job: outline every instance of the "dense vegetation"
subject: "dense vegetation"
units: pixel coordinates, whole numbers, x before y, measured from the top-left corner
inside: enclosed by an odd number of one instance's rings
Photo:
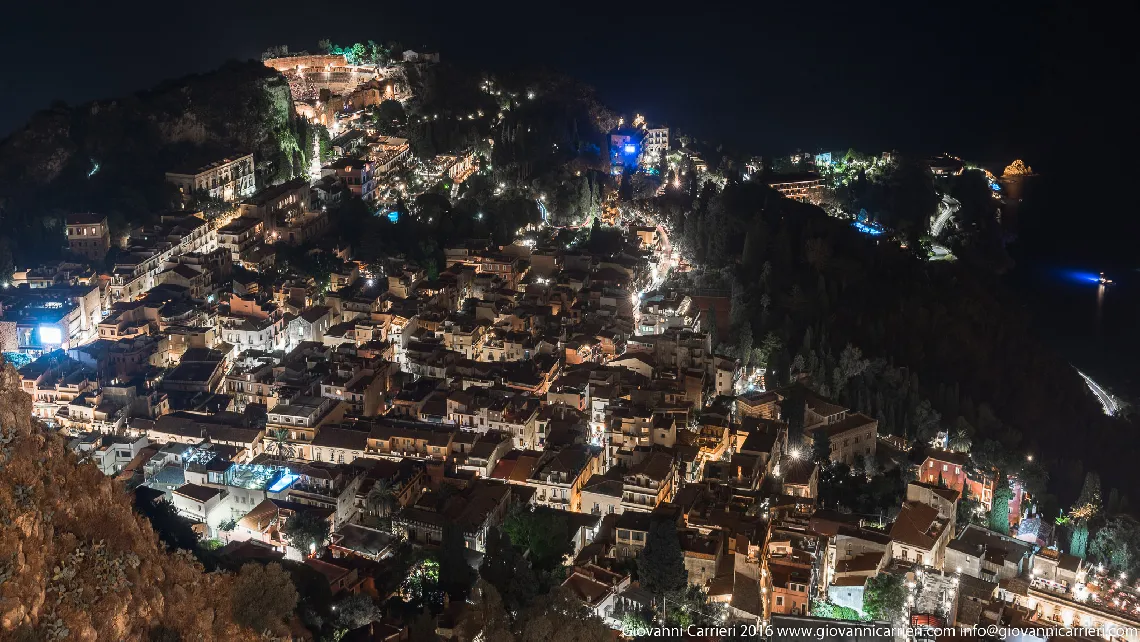
[[[1034,338],[1024,313],[1007,302],[1014,300],[998,277],[967,262],[947,263],[922,261],[891,242],[871,240],[814,206],[785,199],[758,182],[729,178],[724,188],[692,183],[643,204],[672,228],[674,243],[732,287],[734,336],[720,339],[746,361],[764,361],[772,384],[780,385],[795,373],[808,374],[816,389],[880,420],[882,432],[926,439],[941,430],[972,443],[976,461],[1003,465],[1030,481],[1034,491],[1043,488],[1046,466],[1053,477],[1049,489],[1067,503],[1078,488],[1088,461],[1101,470],[1107,484],[1126,493],[1136,484],[1124,471],[1138,453],[1135,445],[1118,437],[1131,426],[1122,420],[1105,417],[1077,374]],[[1038,455],[1032,464],[1025,461],[1024,452]]]
[[[64,216],[75,211],[95,211],[108,215],[115,238],[133,226],[153,221],[157,213],[175,206],[174,189],[165,182],[164,173],[188,166],[199,166],[230,154],[254,152],[259,187],[275,183],[305,172],[312,148],[313,129],[296,117],[285,78],[256,61],[230,63],[213,72],[167,81],[152,89],[122,98],[72,106],[57,104],[34,115],[29,124],[0,142],[0,221],[18,265],[33,264],[59,255]]]

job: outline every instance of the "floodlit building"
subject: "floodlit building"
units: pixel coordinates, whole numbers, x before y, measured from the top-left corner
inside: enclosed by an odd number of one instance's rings
[[[95,261],[101,261],[106,255],[110,248],[110,240],[109,229],[106,216],[93,213],[76,213],[68,216],[66,222],[68,244],[70,251]]]
[[[192,199],[196,193],[201,193],[213,198],[218,198],[228,202],[234,202],[253,195],[256,188],[253,153],[224,158],[202,166],[166,172],[166,180],[178,187],[184,202]]]

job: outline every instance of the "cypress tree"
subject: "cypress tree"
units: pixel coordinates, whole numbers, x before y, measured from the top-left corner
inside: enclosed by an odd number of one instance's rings
[[[999,471],[998,477],[993,495],[993,503],[990,513],[989,526],[991,530],[1005,535],[1009,535],[1009,502],[1012,498],[1012,494],[1007,477],[1003,471]]]

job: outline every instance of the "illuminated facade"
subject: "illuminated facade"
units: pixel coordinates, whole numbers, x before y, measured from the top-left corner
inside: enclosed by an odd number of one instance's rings
[[[106,216],[93,213],[78,213],[67,216],[67,238],[70,251],[92,260],[102,260],[110,248],[110,242],[109,229]]]
[[[227,202],[233,202],[253,195],[255,191],[255,181],[253,153],[222,159],[205,166],[183,172],[166,172],[166,180],[178,187],[184,201],[189,199],[194,192],[203,192],[212,198],[219,198]]]

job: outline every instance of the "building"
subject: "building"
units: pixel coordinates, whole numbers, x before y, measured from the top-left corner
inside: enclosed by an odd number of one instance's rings
[[[938,509],[918,502],[906,501],[890,530],[891,544],[891,558],[927,566],[940,570],[944,568],[947,547],[950,537],[949,520],[940,517]]]
[[[818,174],[810,173],[786,174],[774,175],[766,179],[767,184],[785,197],[802,202],[806,202],[824,186]]]
[[[364,159],[348,158],[341,158],[322,168],[322,176],[332,176],[343,182],[354,195],[359,196],[366,201],[370,202],[375,200],[377,187],[376,175],[372,162]]]
[[[184,202],[188,202],[198,194],[204,194],[209,197],[221,199],[227,202],[234,202],[253,195],[256,188],[253,153],[219,159],[205,166],[166,173],[166,180],[178,187]]]
[[[645,138],[643,144],[643,148],[647,165],[655,165],[663,158],[669,149],[669,128],[650,128],[645,131]]]
[[[950,542],[946,551],[946,569],[988,581],[995,582],[1028,574],[1034,565],[1034,545],[990,531],[969,523],[957,538]]]
[[[611,175],[618,176],[627,171],[635,172],[638,168],[643,149],[645,137],[645,131],[640,129],[624,128],[611,132],[608,137]]]
[[[110,248],[110,235],[106,216],[93,213],[76,213],[68,216],[66,220],[68,246],[70,251],[94,261],[102,261]]]

